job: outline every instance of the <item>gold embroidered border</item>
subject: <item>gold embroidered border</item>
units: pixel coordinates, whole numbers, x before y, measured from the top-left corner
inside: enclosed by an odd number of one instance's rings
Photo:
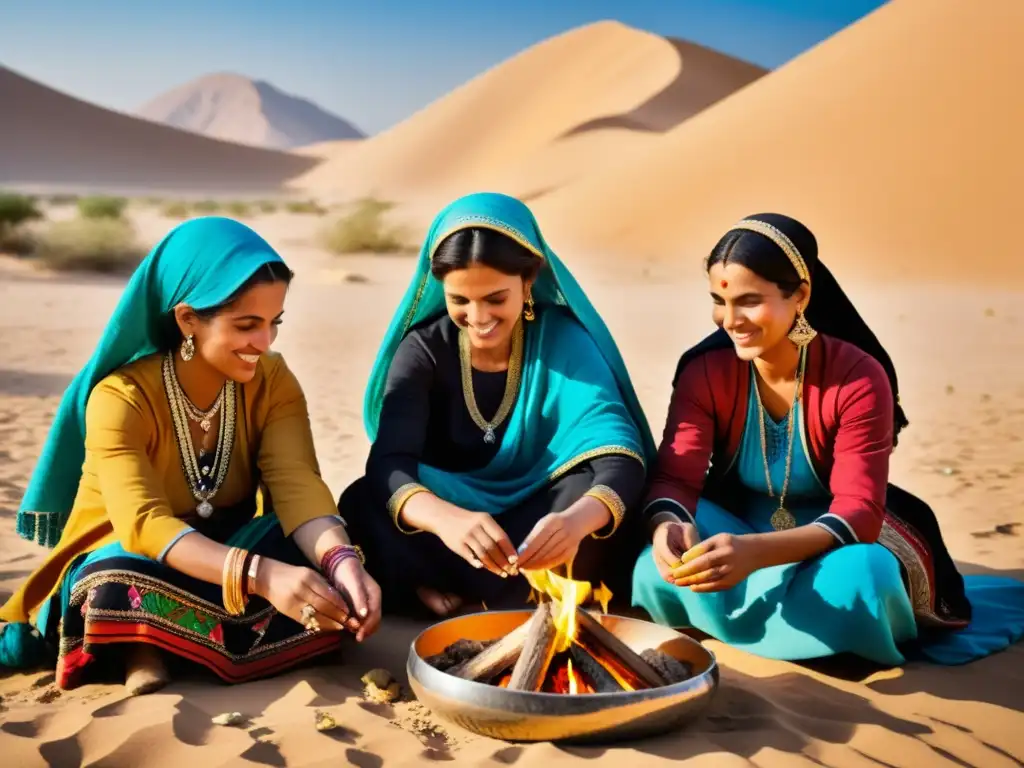
[[[487,229],[499,232],[511,238],[543,261],[545,256],[523,233],[504,222],[490,217],[476,215],[454,218],[452,225],[441,235],[436,238],[429,255],[430,261],[434,258],[438,245],[446,238],[458,231],[473,227]]]
[[[895,528],[885,521],[882,526],[878,541],[897,557],[906,570],[908,583],[907,589],[916,617],[941,621],[933,611],[931,589],[926,567],[915,549]]]
[[[606,539],[611,537],[616,531],[624,518],[626,506],[619,495],[611,487],[604,485],[595,485],[584,495],[598,499],[607,507],[612,516],[611,529],[605,534],[600,535],[596,531],[591,536],[596,539]]]
[[[158,579],[132,571],[122,570],[105,570],[87,576],[79,580],[74,586],[68,607],[79,607],[90,589],[109,583],[132,585],[156,592],[175,600],[201,613],[213,615],[223,623],[244,625],[276,613],[276,609],[271,605],[253,614],[234,616],[226,613],[223,606],[205,600]],[[157,616],[146,612],[141,612],[146,616]]]
[[[418,529],[405,527],[401,524],[400,517],[401,512],[405,504],[410,498],[418,493],[425,492],[429,492],[429,489],[418,483],[408,483],[401,486],[392,494],[387,503],[387,508],[396,527],[402,532],[410,535],[422,532]]]
[[[549,476],[549,481],[553,481],[558,479],[580,464],[595,458],[610,455],[623,455],[635,459],[640,462],[642,466],[646,467],[645,461],[642,455],[627,447],[618,445],[613,445],[587,450],[559,466]]]

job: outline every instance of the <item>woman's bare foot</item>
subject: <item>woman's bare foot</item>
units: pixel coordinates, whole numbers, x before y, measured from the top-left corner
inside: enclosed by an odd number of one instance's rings
[[[463,602],[462,598],[457,595],[449,593],[445,594],[431,588],[425,587],[418,587],[417,593],[421,601],[425,605],[438,616],[445,617],[449,616],[461,606]]]
[[[170,681],[169,674],[160,653],[156,648],[146,645],[140,645],[130,651],[126,664],[126,677],[125,684],[130,696],[137,696],[154,692],[166,686]]]

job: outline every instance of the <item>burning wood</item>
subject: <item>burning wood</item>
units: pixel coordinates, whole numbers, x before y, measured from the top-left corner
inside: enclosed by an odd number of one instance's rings
[[[666,683],[651,665],[608,630],[586,610],[579,610],[576,619],[579,629],[578,642],[592,654],[607,665],[612,673],[631,690],[637,690],[660,687]]]
[[[515,664],[508,687],[510,690],[539,691],[542,687],[552,659],[555,653],[559,632],[554,619],[554,603],[543,603],[537,608],[528,624],[528,630],[521,654]]]
[[[518,660],[523,650],[530,624],[526,622],[476,655],[448,669],[448,673],[467,680],[479,680],[496,676],[512,667]],[[454,645],[446,648],[442,655],[448,654]],[[547,610],[546,605],[538,608],[538,612],[543,607]]]
[[[611,595],[603,585],[596,591],[588,584],[548,572],[536,573],[524,572],[534,589],[551,599],[540,603],[530,619],[500,639],[488,641],[459,640],[426,660],[434,667],[463,679],[483,682],[516,691],[572,694],[609,693],[656,688],[689,679],[693,673],[690,667],[662,651],[650,648],[638,654],[606,628],[597,617],[579,606],[590,596],[598,595],[603,604]]]
[[[581,645],[573,644],[570,648],[569,652],[574,668],[584,678],[592,692],[601,693],[608,693],[626,690],[605,667]]]

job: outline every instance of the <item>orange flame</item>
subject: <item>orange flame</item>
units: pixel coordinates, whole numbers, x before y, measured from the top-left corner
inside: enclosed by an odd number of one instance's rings
[[[554,623],[556,631],[555,653],[567,651],[577,635],[576,608],[591,599],[597,600],[602,606],[603,612],[607,612],[612,593],[603,582],[595,590],[589,582],[573,580],[571,576],[571,566],[567,566],[567,576],[562,576],[549,570],[526,570],[522,571],[532,588],[530,600],[540,602],[538,595],[546,595],[554,604]]]

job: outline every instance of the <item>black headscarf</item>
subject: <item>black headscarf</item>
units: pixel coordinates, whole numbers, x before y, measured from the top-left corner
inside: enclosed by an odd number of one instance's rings
[[[746,217],[772,225],[784,233],[803,257],[811,277],[811,299],[805,310],[806,321],[819,333],[841,339],[856,346],[879,362],[885,370],[891,386],[894,402],[894,419],[893,444],[897,445],[899,432],[909,423],[900,403],[897,374],[891,358],[844,292],[831,272],[819,259],[816,239],[811,231],[798,221],[780,214],[764,213]],[[673,384],[690,361],[710,351],[733,347],[732,341],[724,330],[720,328],[683,354],[677,366]],[[727,235],[741,232],[743,237],[760,238],[778,248],[772,240],[761,234],[747,230],[731,230]]]

